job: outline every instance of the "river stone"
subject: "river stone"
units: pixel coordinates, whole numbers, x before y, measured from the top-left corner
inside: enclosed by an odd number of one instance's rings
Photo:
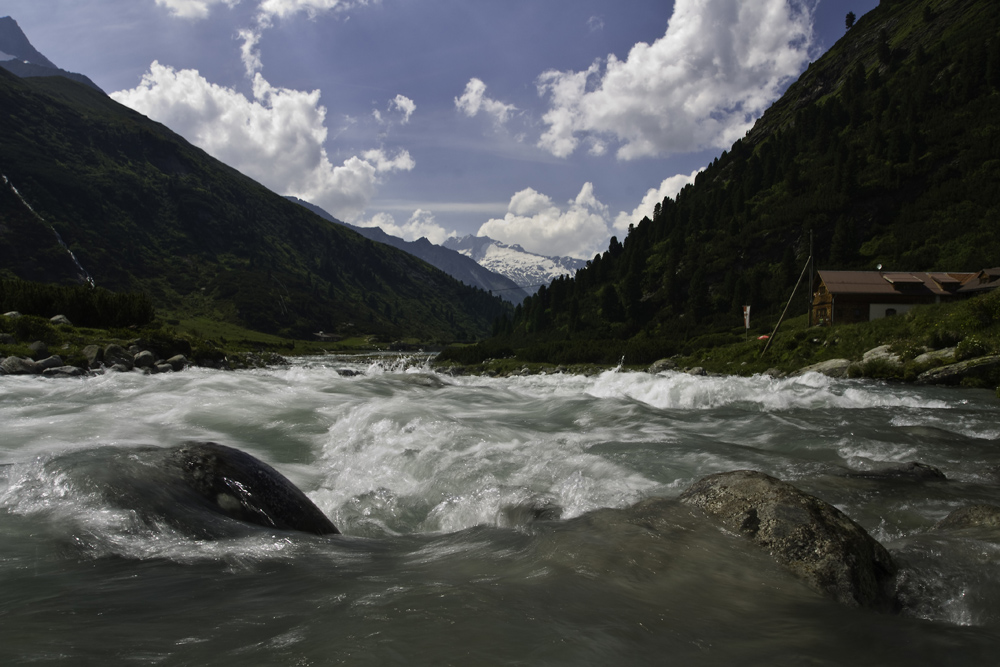
[[[110,367],[121,366],[126,371],[132,370],[134,366],[133,356],[121,346],[116,344],[109,344],[104,348],[103,361],[105,365]]]
[[[104,352],[102,348],[97,345],[92,344],[84,347],[82,351],[83,356],[87,359],[90,368],[96,368],[103,362],[104,356]]]
[[[914,358],[914,363],[920,365],[924,365],[937,362],[953,362],[956,352],[956,347],[950,347],[942,349],[929,351],[921,354]]]
[[[29,345],[29,349],[32,351],[32,355],[35,360],[43,359],[50,356],[47,344],[42,341],[35,341]]]
[[[863,355],[862,362],[867,362],[879,360],[883,360],[894,365],[899,365],[902,363],[900,358],[897,354],[891,353],[889,345],[883,345],[866,351]]]
[[[894,608],[892,589],[897,568],[890,554],[861,527],[833,506],[782,481],[758,471],[742,470],[711,475],[698,481],[681,494],[680,501],[700,508],[721,522],[724,527],[740,534],[766,549],[781,564],[815,590],[846,605],[888,611]]]
[[[13,375],[32,375],[42,372],[37,363],[31,359],[12,356],[5,358],[0,366],[6,374]]]
[[[0,344],[12,345],[16,343],[16,339],[12,334],[4,333],[0,333]]]
[[[4,316],[12,319],[16,319],[22,316],[21,312],[15,311],[9,311],[5,313],[4,312]]]
[[[666,371],[676,370],[677,365],[672,359],[661,359],[654,362],[648,369],[648,373],[653,374],[657,374]]]
[[[134,356],[134,366],[138,368],[142,368],[146,369],[154,367],[156,359],[152,352],[148,350],[144,350]]]
[[[172,370],[177,371],[183,370],[188,364],[187,358],[183,354],[178,354],[167,359],[165,363],[171,366]]]
[[[303,531],[319,535],[336,534],[340,532],[309,498],[289,480],[267,464],[240,450],[210,442],[188,442],[171,455],[172,462],[180,466],[186,482],[206,500],[212,509],[238,520],[277,529]]]
[[[952,512],[934,526],[934,530],[947,530],[980,527],[1000,527],[1000,506],[985,504],[979,504],[960,508]]]
[[[792,374],[792,376],[799,376],[811,372],[819,373],[830,377],[839,378],[843,378],[847,376],[848,369],[852,362],[847,359],[832,359],[810,365],[800,369]]]
[[[157,373],[166,373],[173,372],[174,368],[170,364],[164,363],[160,363],[153,366],[152,372]]]
[[[65,325],[72,326],[71,322],[65,315],[59,314],[50,318],[50,323],[57,325]]]
[[[37,362],[37,366],[40,372],[44,372],[46,370],[59,367],[64,365],[63,360],[57,355],[53,355],[41,360]]]
[[[958,385],[966,378],[995,376],[1000,370],[1000,356],[995,355],[972,359],[932,369],[920,374],[916,380],[916,384],[927,384]]]
[[[72,366],[57,366],[59,367],[47,368],[41,373],[45,377],[79,377],[84,375],[84,371],[78,367]]]

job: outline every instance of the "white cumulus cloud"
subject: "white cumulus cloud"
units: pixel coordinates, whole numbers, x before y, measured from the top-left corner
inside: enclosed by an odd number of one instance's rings
[[[680,174],[664,179],[658,188],[650,188],[644,196],[640,204],[630,213],[622,211],[616,217],[613,226],[616,232],[626,233],[630,224],[638,224],[645,217],[652,218],[655,205],[662,202],[666,198],[673,198],[687,185],[694,182],[701,169],[693,171],[690,175]]]
[[[211,6],[217,4],[224,4],[231,7],[239,2],[239,0],[155,0],[156,4],[167,8],[171,13],[182,18],[195,19],[207,18]]]
[[[491,219],[482,225],[476,235],[485,236],[510,244],[518,243],[530,251],[551,256],[572,256],[580,258],[592,257],[597,251],[606,249],[609,237],[610,209],[596,198],[592,183],[588,182],[583,185],[578,195],[564,206],[559,206],[548,196],[538,192],[532,188],[527,188],[514,194],[509,202],[507,214],[501,219]]]
[[[409,121],[416,108],[415,102],[411,99],[401,94],[398,94],[390,103],[390,108],[398,111],[403,114],[402,124],[407,124]]]
[[[449,231],[437,223],[432,212],[421,209],[416,209],[405,224],[396,224],[394,217],[390,214],[382,212],[375,214],[371,219],[359,221],[357,225],[363,227],[379,227],[388,234],[402,238],[408,241],[414,241],[424,237],[432,243],[440,245],[450,237],[459,235],[456,230]]]
[[[313,17],[321,13],[331,11],[344,11],[359,6],[366,6],[370,4],[377,4],[378,0],[263,0],[259,6],[261,15],[271,17],[283,18],[300,12],[304,12]]]
[[[549,108],[542,118],[546,128],[537,145],[561,158],[572,154],[584,138],[593,137],[618,142],[617,158],[626,159],[686,152],[712,147],[724,148],[745,134],[753,122],[776,97],[787,82],[800,73],[808,61],[812,35],[812,7],[803,0],[677,0],[665,35],[651,44],[637,43],[623,61],[610,54],[604,62],[598,61],[585,71],[545,71],[537,81],[539,95],[548,98]]]
[[[459,111],[471,118],[476,116],[481,110],[493,117],[496,124],[503,125],[517,109],[514,105],[501,102],[486,96],[486,84],[478,78],[470,78],[461,97],[454,98],[454,102]]]
[[[381,149],[369,150],[360,157],[354,155],[335,167],[323,146],[327,138],[326,109],[320,103],[320,90],[308,92],[273,87],[258,72],[253,79],[253,100],[235,90],[210,83],[195,70],[177,70],[154,61],[136,88],[112,93],[113,99],[169,127],[216,158],[281,194],[293,195],[321,206],[337,217],[350,221],[358,218],[376,192],[380,174],[415,168],[408,151],[402,150],[391,156]]]

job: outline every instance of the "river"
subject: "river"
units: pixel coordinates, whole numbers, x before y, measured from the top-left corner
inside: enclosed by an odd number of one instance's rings
[[[227,372],[199,369],[154,376],[130,373],[61,380],[9,376],[0,379],[0,664],[328,665],[832,665],[995,664],[1000,646],[1000,529],[931,530],[950,511],[971,503],[1000,504],[1000,402],[992,392],[879,384],[809,375],[793,379],[710,377],[609,371],[597,376],[450,377],[433,373],[422,358],[374,361],[327,356],[262,370]],[[903,611],[892,615],[852,609],[815,594],[758,548],[678,503],[660,533],[624,521],[625,508],[648,497],[676,498],[693,480],[738,468],[766,472],[834,504],[884,544],[902,566],[898,582]],[[138,510],[145,451],[201,439],[237,447],[269,463],[304,491],[344,534],[317,536],[241,525],[210,536]],[[947,481],[883,480],[848,474],[912,460],[938,467]]]

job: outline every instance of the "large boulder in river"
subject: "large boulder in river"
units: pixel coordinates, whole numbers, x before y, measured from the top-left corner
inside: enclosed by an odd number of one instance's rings
[[[846,605],[888,611],[895,607],[893,588],[897,567],[890,554],[861,527],[833,506],[782,481],[760,472],[744,470],[712,475],[699,480],[681,494],[680,501],[700,508],[720,522],[724,527],[749,539],[769,551],[774,558],[813,589]]]
[[[188,442],[172,453],[171,459],[182,470],[186,483],[206,500],[211,508],[235,519],[271,528],[302,531],[322,535],[340,533],[334,525],[299,488],[269,465],[240,450],[211,442]]]

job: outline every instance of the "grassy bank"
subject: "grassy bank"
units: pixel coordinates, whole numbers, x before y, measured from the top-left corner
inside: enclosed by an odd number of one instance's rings
[[[955,347],[954,361],[1000,354],[1000,289],[992,293],[957,303],[920,306],[902,315],[864,323],[831,327],[807,326],[806,315],[785,320],[765,351],[766,341],[757,337],[772,333],[771,329],[748,332],[739,329],[688,340],[669,359],[680,369],[701,368],[710,373],[749,375],[766,372],[791,373],[807,366],[833,359],[846,359],[852,362],[849,376],[912,382],[921,373],[948,361],[917,361],[920,354],[929,351]],[[539,361],[535,356],[536,349],[519,348],[502,339],[492,339],[476,345],[448,347],[439,357],[438,366],[460,372],[495,374],[554,371],[558,368],[592,370],[616,366],[610,353],[603,364],[565,362],[577,348],[586,351],[595,346],[595,341],[566,341],[559,346],[561,366],[554,361]],[[899,358],[899,364],[878,360],[862,361],[865,352],[884,345]],[[627,347],[622,346],[620,361],[623,368],[647,368],[649,358],[631,359]],[[997,387],[1000,377],[988,376],[965,382],[966,386]],[[656,341],[647,341],[653,347]]]

